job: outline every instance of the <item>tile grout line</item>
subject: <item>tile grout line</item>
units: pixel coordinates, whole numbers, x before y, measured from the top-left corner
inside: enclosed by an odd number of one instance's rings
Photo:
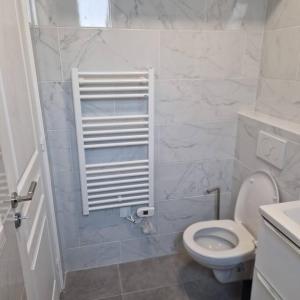
[[[127,292],[126,292],[121,295],[128,295],[137,294],[143,292],[153,291],[158,290],[164,288],[180,286],[182,286],[185,284],[179,283],[175,284],[174,282],[174,284],[158,286],[156,287],[143,289]],[[189,281],[192,282],[196,282],[194,281]]]
[[[117,270],[119,278],[119,282],[121,290],[121,294],[117,294],[113,296],[107,297],[101,297],[96,299],[99,300],[107,300],[112,299],[115,297],[121,297],[121,299],[124,299],[124,296],[129,295],[137,295],[141,294],[141,295],[146,292],[154,292],[161,289],[166,288],[171,288],[178,287],[182,289],[184,293],[187,293],[186,286],[188,284],[192,283],[196,283],[202,280],[201,278],[195,277],[197,278],[192,278],[185,280],[182,278],[178,277],[177,276],[175,281],[170,282],[163,285],[159,285],[154,287],[145,288],[124,292],[124,289],[122,283],[121,277],[120,264],[117,264]],[[175,255],[171,255],[170,257],[173,256],[177,256]],[[198,271],[201,272],[201,270]]]
[[[198,279],[183,280],[182,278],[178,277],[176,280],[176,282],[163,285],[159,285],[155,287],[144,288],[136,290],[126,292],[125,293],[122,285],[122,295],[130,294],[140,292],[149,291],[163,288],[168,287],[179,286],[183,286],[183,285],[188,283],[195,282],[199,281],[199,277]],[[176,257],[180,256],[180,254],[170,254],[172,255],[158,256],[160,257],[146,259],[144,260],[159,260],[160,258],[173,257],[173,258]],[[135,261],[127,263],[127,264],[131,264],[136,262],[137,261]],[[172,263],[172,268],[173,270],[174,266]],[[176,272],[176,268],[172,271]],[[196,262],[193,263],[197,264]]]
[[[60,71],[61,80],[62,82],[65,81],[63,69],[63,63],[61,49],[61,32],[59,31],[61,31],[57,26],[57,39],[59,54]]]
[[[123,294],[123,289],[124,291],[123,287],[121,275],[120,268],[120,264],[117,264],[117,268],[119,280],[119,282],[121,293],[121,297]]]
[[[128,295],[140,293],[142,292],[153,291],[164,288],[173,287],[181,286],[184,287],[184,285],[191,283],[197,282],[201,280],[199,279],[192,279],[194,280],[181,281],[181,280],[177,283],[170,284],[166,285],[163,285],[155,287],[142,289],[127,292],[123,292],[122,295]]]

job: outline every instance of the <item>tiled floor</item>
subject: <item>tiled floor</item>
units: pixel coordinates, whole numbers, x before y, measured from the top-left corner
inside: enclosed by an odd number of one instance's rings
[[[68,273],[66,281],[66,288],[61,296],[61,300],[168,300],[240,300],[242,293],[242,283],[225,284],[221,284],[216,281],[211,271],[201,266],[184,254],[176,255],[150,259],[106,267]]]

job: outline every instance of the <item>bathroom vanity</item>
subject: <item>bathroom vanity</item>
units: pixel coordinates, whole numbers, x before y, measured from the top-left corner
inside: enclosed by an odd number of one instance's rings
[[[260,210],[261,214],[261,226],[258,241],[258,246],[254,274],[251,300],[270,300],[272,299],[279,300],[283,299],[288,300],[299,300],[300,298],[300,206],[300,200],[294,202],[290,202],[272,205],[262,206]]]

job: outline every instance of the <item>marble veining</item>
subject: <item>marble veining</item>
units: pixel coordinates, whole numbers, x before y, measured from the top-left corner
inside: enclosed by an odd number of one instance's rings
[[[192,32],[170,31],[162,31],[161,36],[161,78],[166,79],[184,78],[189,79],[201,79],[224,78],[236,78],[241,76],[242,64],[241,66],[245,42],[245,36],[241,31],[213,32]]]
[[[81,70],[90,71],[95,71],[99,70],[106,71],[122,71],[146,69],[152,67],[158,70],[158,48],[159,36],[157,32],[151,31],[129,31],[90,29],[70,29],[64,28],[59,30],[60,48],[62,61],[63,79],[70,79],[70,72],[72,67],[77,67]],[[140,55],[135,55],[137,50]],[[99,52],[102,55],[99,57]]]
[[[206,1],[188,0],[189,1],[177,0],[155,0],[151,1],[145,0],[124,0],[126,1],[111,0],[111,18],[113,27],[128,28],[142,28],[185,29],[200,29],[205,26],[206,18]]]
[[[156,107],[156,122],[161,125],[187,124],[196,125],[200,125],[204,122],[208,122],[214,119],[220,120],[231,120],[236,118],[236,111],[253,107],[256,95],[257,81],[249,79],[225,80],[217,79],[215,80],[165,80],[157,82],[157,95],[158,99]]]
[[[255,30],[259,29],[263,26],[266,12],[266,0],[204,0],[200,1],[196,0],[154,0],[150,1],[144,0],[102,0],[91,2],[72,0],[58,1],[60,0],[36,0],[36,7],[39,26],[53,26],[66,27],[70,26],[83,27],[111,27],[115,28],[152,29],[195,29],[200,30],[205,29],[214,30],[225,29],[234,30],[238,29]]]
[[[260,83],[258,87],[258,93],[256,107],[257,110],[279,118],[283,116],[288,120],[299,123],[300,117],[300,81],[292,81],[276,79],[261,78]]]
[[[186,198],[193,197],[205,194],[207,189],[216,186],[220,186],[223,193],[231,190],[231,177],[233,165],[233,160],[206,160],[201,162],[185,163],[167,163],[159,164],[156,169],[156,176],[158,179],[156,182],[156,197],[159,201],[170,200],[183,200]]]
[[[71,83],[65,82],[44,82],[40,84],[40,95],[43,109],[43,113],[46,125],[48,130],[75,130],[75,119],[73,105],[73,97],[72,92]]]
[[[269,31],[267,30],[264,37],[263,49],[262,64],[262,76],[275,79],[281,79],[292,80],[297,79],[299,63],[300,38],[300,28],[296,27],[287,28],[280,30]]]
[[[299,28],[300,22],[298,17],[300,9],[299,1],[291,0],[281,0],[283,1],[269,0],[266,23],[266,28],[263,43],[263,52],[261,66],[261,71],[262,75],[260,79],[260,84],[258,90],[258,97],[256,106],[256,110],[282,119],[299,123],[299,117],[300,113],[299,104],[299,96],[300,62],[299,58],[300,44],[300,30]]]
[[[37,15],[38,21],[38,25],[43,26],[80,26],[79,19],[77,0],[66,0],[62,1],[58,0],[35,0]]]
[[[300,5],[299,1],[295,0],[284,0],[280,1],[276,0],[269,0],[267,12],[266,25],[267,29],[276,29],[295,26],[300,26],[299,16],[300,10]]]
[[[243,0],[207,0],[207,21],[210,28],[221,29],[238,29],[243,28],[247,30],[260,30],[264,23],[267,7],[267,0],[255,0],[251,1]]]
[[[160,162],[170,162],[174,161],[183,162],[195,161],[201,159],[221,159],[232,158],[234,153],[234,143],[236,131],[236,126],[235,122],[220,122],[216,123],[204,123],[200,125],[184,124],[180,125],[164,126],[160,127],[159,143],[158,158]]]
[[[256,79],[259,77],[260,73],[261,62],[261,58],[263,39],[263,32],[261,31],[249,31],[251,32],[247,32],[246,41],[245,54],[244,54],[242,70],[243,76]]]
[[[265,169],[270,171],[274,175],[281,190],[297,197],[299,196],[300,188],[299,184],[300,172],[300,144],[290,139],[290,136],[285,136],[283,131],[277,131],[274,127],[267,124],[258,123],[253,119],[248,119],[241,117],[239,120],[236,149],[236,158],[249,169],[253,171],[259,169]],[[259,130],[263,130],[269,133],[274,134],[287,140],[286,153],[286,160],[283,169],[280,170],[272,166],[260,159],[256,157],[256,146]]]
[[[37,70],[40,81],[58,81],[62,80],[61,68],[59,47],[58,42],[58,33],[56,28],[32,28],[32,38],[34,43],[34,47],[36,59],[40,62],[37,65]]]
[[[74,155],[71,142],[68,140],[71,135],[70,131],[58,131],[48,131],[47,136],[47,141],[49,145],[49,158],[54,170],[58,172],[65,171],[72,171],[76,165],[74,165],[75,160],[78,159]]]
[[[163,201],[159,202],[159,209],[158,224],[160,232],[163,233],[184,232],[185,228],[192,224],[196,222],[201,221],[211,220],[215,218],[214,206],[215,208],[214,196],[209,196],[204,196],[191,198],[183,200]]]

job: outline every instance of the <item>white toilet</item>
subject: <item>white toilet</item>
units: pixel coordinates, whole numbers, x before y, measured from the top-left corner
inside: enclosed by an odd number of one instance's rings
[[[188,227],[185,231],[183,237],[184,245],[189,254],[200,264],[212,269],[217,279],[222,283],[248,279],[252,278],[252,273],[254,262],[256,245],[257,233],[260,220],[259,209],[261,205],[271,204],[279,202],[279,195],[277,185],[273,177],[267,171],[257,171],[244,181],[239,192],[235,208],[234,217],[234,221],[230,220],[222,220],[199,222]]]

